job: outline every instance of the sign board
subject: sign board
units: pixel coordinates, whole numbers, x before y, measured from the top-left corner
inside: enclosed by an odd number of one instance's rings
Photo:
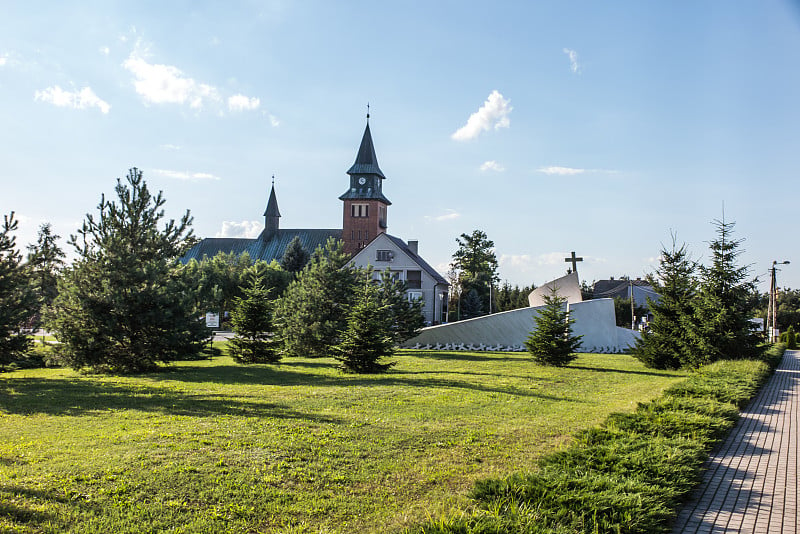
[[[209,312],[205,316],[206,327],[211,328],[219,328],[220,324],[220,317],[219,313]]]

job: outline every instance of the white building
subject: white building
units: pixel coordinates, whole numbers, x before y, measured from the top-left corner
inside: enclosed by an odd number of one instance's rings
[[[447,304],[448,284],[445,279],[418,254],[418,241],[405,242],[399,238],[385,233],[381,233],[356,253],[350,262],[351,265],[363,268],[371,267],[375,280],[380,279],[382,272],[389,268],[392,275],[406,283],[408,300],[423,300],[423,313],[426,323],[432,325],[442,323],[445,317]]]

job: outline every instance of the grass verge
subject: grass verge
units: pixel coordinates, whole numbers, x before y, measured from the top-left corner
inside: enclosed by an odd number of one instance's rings
[[[777,345],[769,350],[765,361],[743,360],[720,361],[703,368],[683,382],[668,389],[655,401],[640,404],[634,413],[610,415],[602,426],[581,432],[567,449],[540,458],[538,472],[518,473],[502,479],[485,479],[476,484],[472,493],[475,505],[469,511],[457,512],[409,531],[419,534],[449,533],[472,534],[529,533],[650,533],[669,532],[675,513],[700,479],[702,466],[711,450],[734,426],[739,412],[763,385],[779,362],[785,347]]]

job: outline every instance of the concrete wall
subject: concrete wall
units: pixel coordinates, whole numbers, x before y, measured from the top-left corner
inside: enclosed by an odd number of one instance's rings
[[[550,296],[553,288],[555,289],[559,297],[567,299],[568,304],[570,304],[582,302],[582,294],[580,288],[579,278],[577,273],[572,273],[565,276],[545,284],[536,289],[529,294],[528,300],[531,307],[536,307],[545,305],[544,296]]]
[[[477,348],[500,350],[525,350],[524,342],[535,327],[534,318],[542,307],[529,307],[447,324],[439,325],[423,329],[418,336],[406,342],[402,346],[408,348],[419,348],[423,347],[473,350]],[[612,299],[598,299],[569,304],[570,314],[575,320],[572,333],[583,336],[581,350],[585,352],[619,352],[633,344],[635,332],[615,326],[614,304]]]

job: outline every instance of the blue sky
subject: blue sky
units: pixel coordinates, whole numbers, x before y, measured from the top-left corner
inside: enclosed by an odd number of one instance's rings
[[[363,131],[367,101],[371,106],[371,127],[390,207],[389,232],[404,239],[420,239],[420,253],[444,273],[460,234],[482,228],[495,243],[501,279],[522,285],[541,284],[565,273],[564,257],[573,250],[585,258],[578,271],[588,281],[626,274],[636,278],[653,270],[660,248],[673,230],[699,260],[707,258],[707,242],[715,236],[711,221],[722,216],[734,221],[755,276],[765,274],[773,260],[792,260],[779,274],[779,285],[800,288],[800,254],[796,254],[796,208],[800,203],[800,5],[791,1],[621,2],[330,2],[321,0],[289,2],[0,2],[0,212],[16,211],[21,221],[18,244],[33,242],[38,225],[47,220],[66,238],[132,165],[141,168],[151,189],[164,191],[170,217],[191,209],[197,236],[243,235],[259,231],[273,173],[284,228],[341,228],[341,195]]]

